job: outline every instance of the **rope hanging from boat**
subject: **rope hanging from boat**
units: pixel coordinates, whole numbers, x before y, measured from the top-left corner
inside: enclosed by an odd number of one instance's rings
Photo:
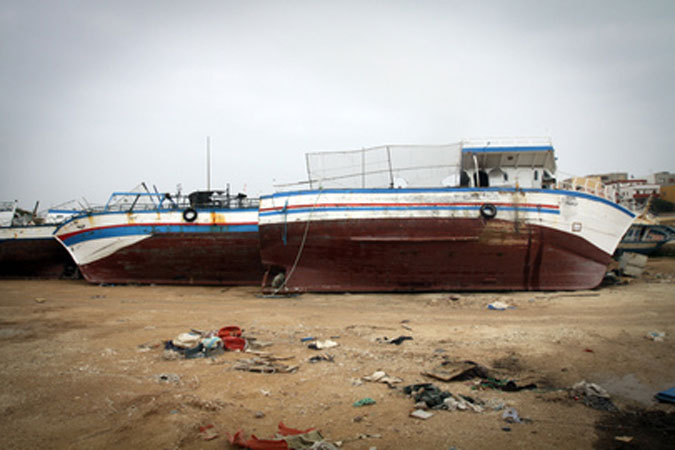
[[[280,291],[286,287],[287,283],[291,278],[298,264],[303,251],[308,234],[311,216],[315,209],[317,205],[322,192],[320,189],[313,206],[308,215],[305,228],[298,252],[295,259],[294,263],[289,272],[277,289],[273,293],[273,295],[277,295]]]

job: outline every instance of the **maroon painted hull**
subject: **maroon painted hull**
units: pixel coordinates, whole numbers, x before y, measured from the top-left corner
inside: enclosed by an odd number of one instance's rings
[[[287,281],[280,292],[383,291],[492,290],[573,290],[594,288],[600,284],[611,256],[579,237],[547,228],[508,221],[454,218],[450,219],[357,220],[311,221],[297,265],[293,269],[306,229],[306,222],[260,226],[261,255],[263,264],[269,269],[264,282],[266,291],[276,291],[272,286],[276,273],[284,272]]]
[[[87,281],[94,283],[184,284],[209,285],[260,285],[263,271],[260,259],[258,233],[191,233],[157,234],[128,247],[119,250],[107,257],[92,263],[80,266],[80,271]]]
[[[66,250],[56,239],[50,238],[43,239],[8,239],[0,241],[0,276],[5,277],[59,278],[68,272],[74,270],[75,264]]]

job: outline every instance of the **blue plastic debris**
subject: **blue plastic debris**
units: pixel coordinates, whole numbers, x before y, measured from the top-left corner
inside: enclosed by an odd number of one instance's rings
[[[655,395],[656,399],[657,399],[662,402],[673,403],[675,403],[675,387],[673,387],[666,390],[659,392]]]

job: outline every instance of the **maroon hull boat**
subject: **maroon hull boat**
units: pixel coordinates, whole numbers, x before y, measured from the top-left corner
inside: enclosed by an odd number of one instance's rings
[[[617,244],[634,219],[634,214],[611,200],[612,193],[598,190],[593,193],[558,187],[555,177],[555,159],[550,141],[520,142],[469,141],[454,145],[433,147],[391,146],[348,152],[307,154],[309,188],[279,192],[261,198],[259,220],[262,261],[267,270],[263,285],[265,291],[275,293],[292,292],[486,290],[570,290],[594,288],[600,283]]]
[[[36,232],[45,233],[45,237],[18,238],[14,237],[4,239],[0,239],[0,277],[22,277],[57,278],[75,271],[75,264],[66,250],[51,234],[56,226],[31,226],[29,227],[11,227],[12,235],[27,231],[34,236]],[[3,229],[0,233],[5,233],[11,230]]]
[[[312,222],[301,253],[302,264],[296,265],[284,288],[290,291],[378,291],[383,289],[397,291],[422,290],[549,290],[588,289],[597,286],[603,278],[610,257],[583,239],[553,230],[527,224],[517,229],[508,221],[472,219],[405,219],[405,224],[398,220]],[[260,236],[265,262],[273,262],[269,278],[281,272],[289,273],[302,244],[306,223],[271,226],[262,227]],[[287,236],[287,245],[279,239],[285,232]]]
[[[136,283],[222,285],[259,285],[263,272],[259,254],[259,241],[257,232],[251,233],[192,233],[158,234],[117,251],[112,255],[81,266],[80,269],[88,281],[95,283]]]

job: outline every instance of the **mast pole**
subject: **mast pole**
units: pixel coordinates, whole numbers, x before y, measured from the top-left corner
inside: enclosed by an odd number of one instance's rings
[[[211,178],[210,157],[210,136],[206,136],[207,162],[207,191],[211,191]]]

